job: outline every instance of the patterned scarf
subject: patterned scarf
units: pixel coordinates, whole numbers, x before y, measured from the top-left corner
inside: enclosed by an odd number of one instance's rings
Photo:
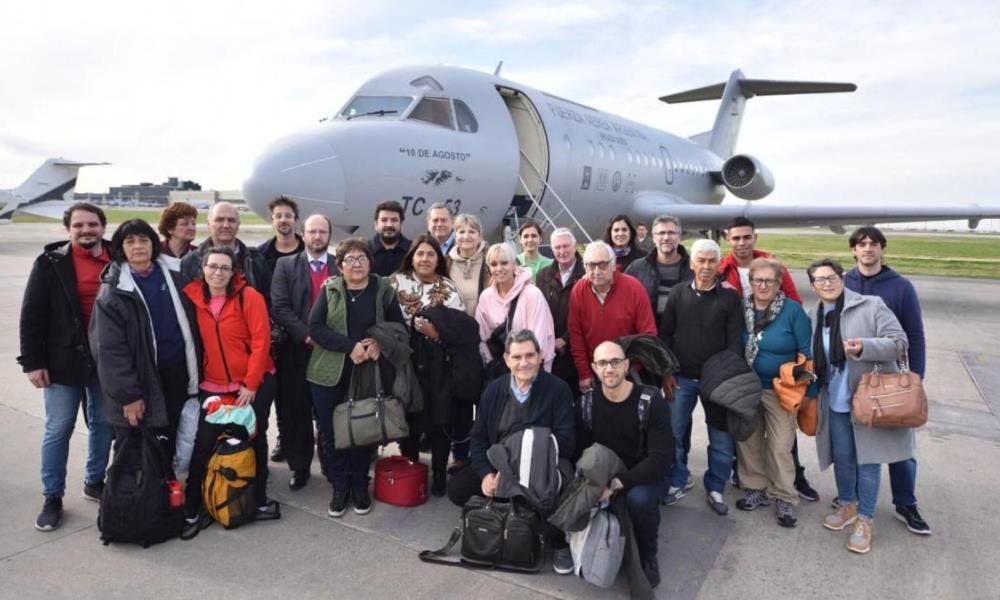
[[[745,326],[748,333],[748,337],[744,352],[745,360],[752,367],[759,350],[759,343],[764,329],[777,318],[782,309],[786,294],[779,290],[776,296],[765,310],[761,318],[756,319],[756,312],[752,296],[745,298],[743,303]]]

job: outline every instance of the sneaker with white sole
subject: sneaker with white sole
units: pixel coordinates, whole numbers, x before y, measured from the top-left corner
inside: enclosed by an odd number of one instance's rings
[[[865,554],[869,552],[871,547],[872,529],[872,519],[859,515],[854,525],[854,529],[847,543],[847,549],[853,552],[861,554]]]
[[[724,516],[728,514],[728,506],[725,502],[721,493],[712,491],[706,495],[706,500],[708,504],[715,513],[721,516]]]
[[[662,501],[662,504],[669,506],[677,503],[681,498],[686,497],[686,492],[692,489],[694,484],[691,476],[689,476],[684,486],[680,487],[670,486]]]
[[[828,529],[836,531],[842,530],[854,523],[858,517],[858,502],[840,504],[840,507],[830,514],[824,519],[823,526]]]
[[[751,511],[761,506],[769,506],[770,502],[763,490],[748,489],[744,497],[736,501],[737,508],[744,511]]]
[[[923,518],[918,510],[916,505],[910,506],[895,506],[895,515],[896,519],[904,523],[909,531],[915,534],[929,536],[932,532],[929,526]]]
[[[570,548],[568,547],[556,549],[554,552],[553,559],[553,568],[556,573],[562,575],[571,574],[574,570],[575,566]]]
[[[62,498],[55,496],[47,496],[41,512],[36,519],[34,526],[37,530],[45,532],[52,531],[58,528],[61,522],[63,510]]]

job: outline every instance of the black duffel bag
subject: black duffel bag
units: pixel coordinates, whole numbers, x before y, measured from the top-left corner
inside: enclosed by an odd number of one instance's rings
[[[544,552],[544,521],[539,514],[518,499],[506,501],[474,495],[464,506],[462,512],[462,527],[454,530],[447,544],[442,549],[422,551],[419,556],[422,561],[432,563],[473,568],[497,569],[521,572],[538,572],[541,568]],[[460,561],[450,560],[445,556],[461,540]]]

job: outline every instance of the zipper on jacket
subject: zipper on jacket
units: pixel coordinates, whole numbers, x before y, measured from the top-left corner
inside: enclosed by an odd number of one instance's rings
[[[213,317],[215,324],[215,329],[217,340],[225,371],[228,383],[233,383],[232,377],[228,367],[228,363],[225,355],[223,343],[221,336],[220,323],[220,319]],[[209,309],[210,315],[212,311]],[[221,317],[221,310],[220,315]]]

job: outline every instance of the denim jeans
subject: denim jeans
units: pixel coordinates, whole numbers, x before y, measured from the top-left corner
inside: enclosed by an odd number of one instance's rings
[[[881,464],[858,464],[853,425],[850,413],[841,413],[830,411],[830,431],[836,484],[839,499],[843,503],[859,502],[859,512],[863,517],[874,518],[880,482]]]
[[[41,452],[41,476],[44,496],[62,497],[65,492],[66,469],[70,442],[82,401],[85,407],[85,418],[88,428],[88,454],[85,470],[85,483],[103,482],[108,464],[113,434],[113,430],[108,421],[99,383],[95,382],[85,386],[71,386],[53,383],[43,390],[46,414]]]
[[[661,518],[660,507],[660,501],[666,492],[666,487],[662,481],[648,484],[637,485],[629,489],[626,494],[626,502],[640,557],[644,560],[657,556],[658,532]]]
[[[675,464],[668,484],[674,487],[683,487],[690,475],[687,463],[688,454],[684,440],[691,428],[693,412],[698,400],[699,391],[698,382],[678,375],[676,381],[678,385],[670,412],[671,425],[675,442]],[[710,425],[706,424],[709,439],[708,454],[708,468],[702,480],[707,491],[723,492],[731,474],[735,450],[734,440],[730,434],[716,429]]]
[[[915,496],[915,485],[917,466],[916,458],[911,458],[898,462],[889,464],[889,472],[892,495],[892,501],[895,506],[912,506],[917,504],[917,500]]]

